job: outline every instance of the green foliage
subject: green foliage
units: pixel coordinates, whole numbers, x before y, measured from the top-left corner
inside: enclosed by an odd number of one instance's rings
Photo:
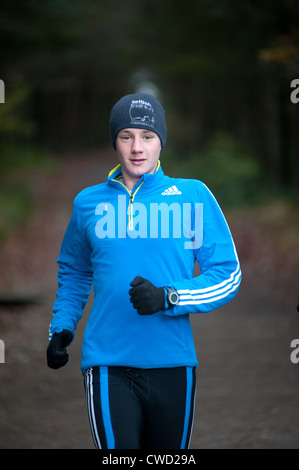
[[[0,241],[4,239],[9,232],[23,221],[30,214],[32,207],[32,202],[29,190],[25,185],[15,184],[17,185],[10,185],[1,188],[0,195]]]
[[[35,134],[35,125],[29,116],[28,108],[29,106],[31,95],[29,87],[21,80],[17,80],[9,90],[9,99],[6,99],[5,104],[0,104],[0,242],[13,229],[28,217],[33,207],[30,188],[26,182],[26,178],[23,179],[24,172],[37,168],[52,172],[56,166],[46,153],[32,143],[31,139]]]
[[[22,80],[17,80],[9,90],[9,99],[6,99],[5,104],[0,105],[0,182],[8,171],[14,168],[24,168],[34,158],[33,155],[37,153],[31,149],[29,144],[30,138],[34,136],[35,130],[35,125],[32,120],[28,117],[28,104],[30,100],[30,91],[28,86]]]
[[[23,144],[11,142],[3,146],[0,159],[1,170],[0,181],[1,183],[2,178],[12,172],[20,172],[28,170],[40,169],[49,173],[56,173],[59,168],[59,162],[51,157],[47,152],[40,148],[29,144]]]
[[[171,172],[174,176],[199,179],[204,182],[214,194],[222,207],[231,208],[241,207],[259,202],[264,195],[264,187],[262,175],[254,156],[245,146],[226,133],[219,133],[215,135],[199,153],[193,154],[188,158],[181,156],[171,154],[166,152],[165,158],[167,166],[171,167]]]
[[[29,108],[30,110],[31,92],[29,86],[25,84],[23,80],[18,79],[14,81],[9,90],[9,99],[6,99],[5,104],[0,105],[0,183],[3,179],[10,171],[18,170],[18,171],[40,167],[51,169],[51,160],[43,150],[37,146],[34,142],[36,131],[36,125],[30,116]]]
[[[35,126],[32,120],[29,119],[26,115],[26,106],[28,105],[30,98],[30,91],[28,85],[27,85],[21,81],[14,82],[13,88],[9,90],[9,97],[4,104],[0,106],[0,136],[1,148],[9,141],[32,136],[34,134]]]

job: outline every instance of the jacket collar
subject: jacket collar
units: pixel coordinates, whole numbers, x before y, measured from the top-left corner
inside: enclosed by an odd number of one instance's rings
[[[145,174],[141,176],[141,177],[134,187],[132,191],[133,192],[140,184],[145,183],[142,185],[147,186],[154,186],[163,178],[164,174],[159,160],[158,159],[158,163],[157,168],[154,173],[150,174]],[[119,164],[109,172],[107,180],[108,180],[108,183],[119,183],[122,178],[122,174],[121,165]]]

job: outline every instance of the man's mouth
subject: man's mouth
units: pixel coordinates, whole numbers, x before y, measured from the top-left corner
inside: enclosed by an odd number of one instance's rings
[[[138,166],[140,166],[144,161],[145,163],[145,159],[130,159],[130,161],[133,165]]]

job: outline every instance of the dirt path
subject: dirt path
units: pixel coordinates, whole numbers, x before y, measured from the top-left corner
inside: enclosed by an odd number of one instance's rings
[[[91,154],[80,160],[66,159],[63,172],[58,176],[49,178],[41,174],[35,175],[33,192],[38,204],[35,214],[30,221],[10,238],[0,250],[2,264],[0,282],[2,292],[13,290],[27,294],[40,294],[40,304],[18,307],[0,307],[0,337],[5,343],[5,364],[0,364],[0,449],[93,449],[86,412],[82,377],[79,369],[82,336],[90,305],[87,306],[84,318],[78,327],[76,339],[69,349],[70,361],[65,368],[55,371],[47,368],[45,358],[48,326],[56,289],[56,260],[64,231],[71,212],[73,196],[84,187],[104,180],[116,161],[113,153],[101,158],[97,155]],[[192,318],[195,340],[200,364],[197,373],[196,411],[191,449],[299,448],[299,364],[293,364],[290,359],[292,339],[299,338],[299,316],[296,310],[297,299],[291,290],[291,297],[277,295],[273,286],[252,275],[251,264],[244,255],[243,270],[243,284],[236,299],[229,305],[206,315],[197,315]],[[241,232],[235,233],[231,226],[237,245],[242,246]]]

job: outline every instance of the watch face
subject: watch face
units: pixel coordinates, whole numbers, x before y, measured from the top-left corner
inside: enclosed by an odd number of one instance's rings
[[[170,292],[169,299],[170,303],[174,305],[177,304],[178,300],[178,294],[176,292],[172,292],[171,294]]]

